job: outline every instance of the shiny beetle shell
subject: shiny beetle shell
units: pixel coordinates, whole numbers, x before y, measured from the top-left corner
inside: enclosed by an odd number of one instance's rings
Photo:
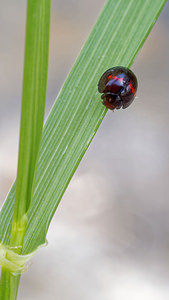
[[[123,67],[117,66],[119,67],[114,67],[107,70],[101,77],[98,84],[98,91],[102,94],[101,98],[103,99],[103,104],[108,108],[112,110],[116,109],[120,109],[121,107],[124,109],[128,107],[133,101],[135,97],[137,89],[137,79],[135,75],[130,69]]]

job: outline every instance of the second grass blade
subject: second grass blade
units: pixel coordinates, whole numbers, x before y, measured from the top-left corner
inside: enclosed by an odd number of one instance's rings
[[[16,209],[15,219],[19,219],[28,209],[31,201],[31,191],[37,164],[36,162],[38,155],[42,133],[43,124],[45,107],[47,79],[48,63],[49,28],[50,4],[50,0],[46,1],[46,0],[40,1],[28,0],[27,13],[27,17],[25,55],[23,86],[22,104],[20,137],[19,154],[16,190],[16,205],[18,209]]]

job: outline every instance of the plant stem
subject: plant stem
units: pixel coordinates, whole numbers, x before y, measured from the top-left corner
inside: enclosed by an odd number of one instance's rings
[[[50,12],[51,0],[28,0],[27,5],[27,14],[26,33],[24,66],[23,85],[22,100],[21,119],[19,148],[18,163],[15,198],[14,211],[10,240],[8,244],[11,251],[21,254],[25,233],[27,229],[28,218],[27,214],[33,197],[37,166],[38,159],[43,126],[46,96],[48,65],[49,32],[50,26]],[[0,300],[16,300],[20,277],[20,273],[13,274],[8,263],[8,267],[3,267],[1,272],[0,293]],[[0,254],[5,256],[6,264],[9,261],[13,263],[6,250],[6,252]],[[19,261],[20,257],[17,258]]]
[[[20,135],[19,150],[15,200],[14,213],[10,245],[15,246],[20,246],[23,244],[23,240],[27,226],[27,212],[30,206],[34,189],[34,184],[36,176],[37,164],[38,159],[43,126],[46,96],[47,77],[48,65],[49,28],[50,20],[50,0],[28,0],[25,49],[24,72],[23,81],[22,104],[21,118]]]
[[[16,275],[10,274],[12,273],[6,270],[7,269],[2,268],[1,274],[0,291],[0,300],[15,300],[17,297],[17,293],[19,285],[20,277],[20,275]]]

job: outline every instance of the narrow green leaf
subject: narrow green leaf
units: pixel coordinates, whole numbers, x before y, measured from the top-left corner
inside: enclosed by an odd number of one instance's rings
[[[37,164],[37,159],[39,151],[44,117],[46,94],[48,63],[49,28],[50,10],[50,0],[37,0],[39,1],[29,0],[27,10],[26,40],[25,49],[25,57],[24,70],[23,85],[22,106],[21,117],[20,138],[19,151],[18,166],[16,188],[16,198],[14,220],[20,220],[21,218],[28,209],[31,201],[31,194],[33,182]]]
[[[21,252],[23,240],[27,224],[27,212],[31,203],[34,189],[34,185],[42,134],[46,96],[48,64],[49,30],[50,24],[50,0],[28,0],[27,13],[26,35],[24,68],[22,101],[21,122],[18,164],[16,187],[16,193],[13,194],[12,202],[15,203],[10,218],[10,224],[7,222],[9,221],[8,216],[5,216],[3,227],[8,233],[10,240],[10,246],[12,251],[1,247],[0,253],[3,266],[1,274],[0,291],[0,299],[5,300],[12,300],[16,299],[20,276],[20,270],[16,277],[9,269],[13,262],[17,264],[17,261],[14,261],[14,257],[20,258],[20,255],[10,257],[9,253]],[[9,264],[10,259],[12,260],[11,265]]]
[[[27,13],[26,36],[24,69],[22,103],[21,116],[20,137],[18,163],[16,186],[16,190],[13,222],[10,243],[13,246],[22,245],[23,240],[28,220],[26,212],[27,213],[32,199],[34,188],[34,184],[36,173],[42,133],[46,98],[47,77],[48,67],[49,28],[50,14],[50,0],[28,0]]]
[[[29,253],[45,242],[46,234],[52,217],[67,186],[72,176],[90,143],[106,113],[107,109],[102,105],[100,95],[97,90],[97,84],[101,75],[106,69],[116,65],[130,66],[150,31],[166,1],[164,0],[121,0],[117,1],[113,0],[108,0],[100,16],[64,85],[48,118],[43,131],[43,137],[33,199],[28,213],[29,221],[24,241],[23,249],[23,253]],[[13,187],[6,201],[1,213],[0,228],[0,238],[3,243],[9,243],[11,221],[13,210],[13,204],[15,191],[15,187]]]

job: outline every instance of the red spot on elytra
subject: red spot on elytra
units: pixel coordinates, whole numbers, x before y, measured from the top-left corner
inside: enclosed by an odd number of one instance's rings
[[[111,73],[107,78],[109,79],[107,80],[115,79],[113,80],[118,81],[122,84],[123,84],[124,78],[120,78],[116,76],[112,76]]]
[[[131,82],[129,85],[129,89],[133,92],[131,93],[135,93],[135,88],[134,90],[133,86]]]
[[[113,79],[120,82],[122,85],[123,81],[123,78],[120,78],[116,76],[113,76]]]
[[[108,77],[109,80],[113,78],[114,77],[110,74]]]

